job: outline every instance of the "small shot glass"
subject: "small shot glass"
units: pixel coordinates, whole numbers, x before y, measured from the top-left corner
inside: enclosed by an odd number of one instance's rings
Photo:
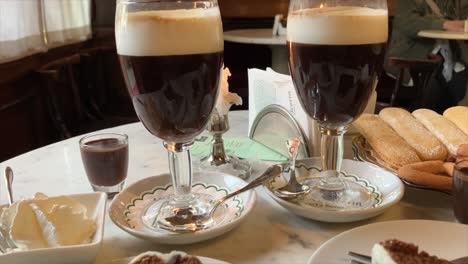
[[[468,224],[468,160],[461,160],[455,164],[454,170],[453,181],[453,189],[454,209],[454,213],[456,218],[459,222],[464,224]]]
[[[107,194],[111,196],[119,192],[123,189],[127,175],[128,167],[128,136],[124,134],[112,133],[100,133],[86,136],[80,139],[79,143],[82,161],[89,181],[94,191],[106,192]]]

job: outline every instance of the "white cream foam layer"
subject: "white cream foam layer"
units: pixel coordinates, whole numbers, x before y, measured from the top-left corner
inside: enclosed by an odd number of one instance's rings
[[[331,7],[327,8],[318,8],[299,10],[293,13],[288,16],[287,36],[288,41],[299,43],[308,44],[337,45],[347,45],[381,43],[386,42],[388,37],[388,15],[386,10],[374,9],[362,7]]]
[[[125,14],[118,10],[116,17],[116,38],[117,50],[120,55],[137,56],[154,56],[200,54],[209,53],[222,51],[224,46],[222,27],[219,10],[215,8],[203,9],[149,11],[144,11]]]

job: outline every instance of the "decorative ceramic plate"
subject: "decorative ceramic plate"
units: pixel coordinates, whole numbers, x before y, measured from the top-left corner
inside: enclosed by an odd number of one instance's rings
[[[365,138],[361,135],[356,137],[355,137],[352,143],[353,153],[354,151],[354,157],[356,160],[369,162],[387,170],[398,176],[398,169],[388,164],[384,161],[378,155],[367,142]],[[448,194],[450,194],[450,192],[443,190],[438,189],[417,184],[411,182],[400,178],[403,183],[410,187],[420,189],[427,190],[436,191]]]
[[[283,186],[288,182],[284,174],[266,183],[265,186],[267,192],[275,201],[288,210],[298,215],[312,219],[327,222],[348,222],[357,221],[373,217],[382,213],[391,206],[397,203],[402,197],[404,193],[404,186],[398,177],[391,173],[381,168],[369,163],[350,160],[343,160],[341,172],[343,177],[347,179],[363,186],[372,194],[373,200],[369,207],[365,209],[338,210],[331,210],[328,208],[318,207],[314,202],[310,202],[305,199],[301,199],[297,201],[288,201],[278,197],[274,194],[274,190]],[[296,173],[299,181],[317,178],[318,174],[321,170],[321,158],[308,158],[310,159],[298,160],[296,163]]]
[[[371,255],[371,249],[374,244],[387,239],[397,239],[418,245],[420,249],[425,251],[433,255],[450,260],[468,255],[468,225],[459,224],[439,221],[419,220],[401,220],[395,221],[382,222],[366,225],[349,230],[338,235],[332,238],[320,246],[310,258],[308,264],[324,263],[331,264],[346,264],[350,263],[350,257],[346,255],[348,251],[351,251],[367,255]]]
[[[173,189],[170,174],[163,174],[158,176],[149,177],[132,184],[117,195],[112,202],[110,206],[109,213],[112,220],[118,227],[132,235],[147,240],[159,243],[170,244],[188,244],[210,239],[225,233],[231,230],[236,226],[249,214],[253,207],[255,202],[256,196],[254,191],[248,191],[228,200],[224,204],[226,209],[224,214],[215,225],[207,229],[191,233],[180,234],[153,227],[148,226],[146,221],[142,221],[142,215],[148,206],[157,200],[173,194]],[[194,175],[194,181],[192,191],[195,193],[208,194],[218,199],[232,192],[245,186],[248,183],[237,177],[217,172],[196,172]]]

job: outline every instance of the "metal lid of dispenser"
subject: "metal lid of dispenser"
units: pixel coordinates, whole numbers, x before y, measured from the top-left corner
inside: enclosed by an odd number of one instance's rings
[[[304,144],[301,144],[298,154],[298,159],[310,157],[308,139],[300,125],[292,115],[283,107],[279,105],[271,104],[262,109],[256,117],[252,125],[249,136],[252,139],[288,157],[288,154],[286,144],[286,140],[296,137]]]

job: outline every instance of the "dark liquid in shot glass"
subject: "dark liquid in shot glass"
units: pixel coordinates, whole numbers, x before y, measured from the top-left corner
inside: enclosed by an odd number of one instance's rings
[[[88,178],[91,183],[96,186],[114,186],[125,180],[127,174],[128,164],[128,144],[123,145],[121,140],[109,138],[85,142],[81,148],[81,155]]]
[[[468,224],[468,167],[459,169],[459,171],[455,171],[453,179],[453,186],[454,206],[454,210],[455,216],[458,220],[460,222],[464,224]]]

